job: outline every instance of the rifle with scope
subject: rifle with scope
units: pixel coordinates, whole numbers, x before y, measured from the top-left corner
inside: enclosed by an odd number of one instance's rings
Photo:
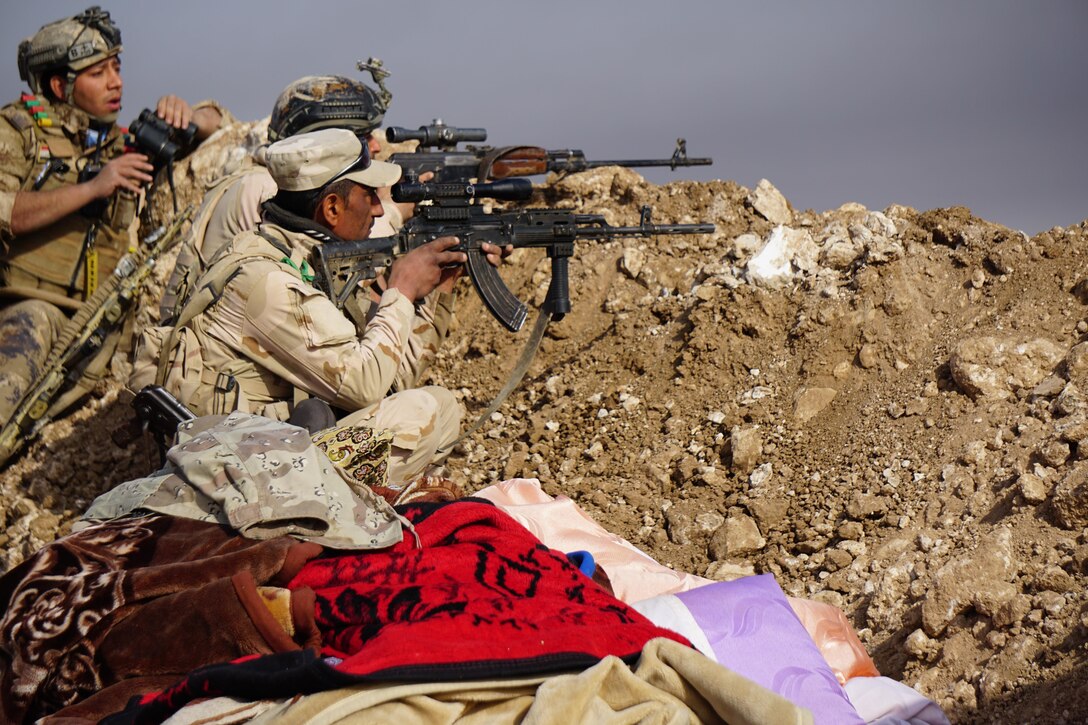
[[[437,118],[432,124],[414,129],[391,127],[386,130],[386,139],[394,144],[416,140],[419,144],[415,152],[399,152],[392,154],[388,160],[402,167],[405,181],[413,184],[423,173],[432,172],[437,182],[466,182],[473,179],[485,181],[537,175],[553,172],[562,174],[573,173],[606,166],[641,167],[668,167],[673,170],[682,167],[709,165],[714,162],[708,157],[688,158],[685,138],[678,139],[672,157],[652,159],[588,160],[583,152],[577,149],[548,150],[534,146],[518,146],[498,147],[467,145],[462,149],[458,148],[459,143],[484,142],[487,138],[487,129],[448,126]]]
[[[395,202],[432,201],[432,205],[418,205],[415,214],[394,237],[319,244],[313,250],[313,264],[319,286],[341,307],[360,281],[374,277],[377,268],[387,266],[399,255],[440,237],[456,236],[461,244],[453,249],[467,253],[466,269],[475,289],[492,315],[511,331],[518,331],[525,323],[528,307],[508,289],[497,270],[487,260],[481,246],[487,242],[501,248],[544,248],[551,261],[551,281],[542,309],[558,321],[570,310],[568,264],[576,240],[609,240],[621,237],[704,234],[714,233],[714,224],[653,224],[649,207],[642,208],[639,226],[611,226],[600,214],[580,214],[558,209],[534,209],[488,213],[482,205],[470,203],[473,199],[486,198],[521,202],[532,196],[532,184],[526,179],[510,179],[482,184],[459,182],[397,183],[391,191]]]

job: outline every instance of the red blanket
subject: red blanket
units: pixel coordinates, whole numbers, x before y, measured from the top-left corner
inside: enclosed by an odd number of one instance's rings
[[[287,586],[295,590],[312,589],[316,596],[316,625],[321,634],[323,660],[307,649],[201,668],[168,689],[131,700],[127,708],[104,721],[108,725],[159,722],[192,699],[225,695],[244,699],[281,698],[366,681],[444,681],[504,677],[586,669],[608,654],[634,662],[649,639],[667,637],[688,644],[679,634],[658,627],[589,580],[562,553],[546,548],[526,529],[487,501],[467,499],[445,504],[412,504],[398,509],[414,523],[422,547],[409,535],[391,550],[328,554],[305,564]]]
[[[308,587],[316,593],[316,623],[322,634],[323,654],[341,659],[336,670],[364,679],[431,681],[505,676],[587,668],[608,654],[634,661],[648,640],[664,636],[688,644],[680,635],[658,627],[592,582],[559,552],[547,548],[526,529],[489,502],[469,499],[445,504],[423,504],[405,507],[406,516],[414,523],[422,544],[418,549],[412,536],[388,550],[330,556],[309,561],[288,585],[290,589]]]

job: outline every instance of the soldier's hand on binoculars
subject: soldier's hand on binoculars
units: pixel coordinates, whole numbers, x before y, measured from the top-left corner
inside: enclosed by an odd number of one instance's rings
[[[110,196],[118,189],[124,189],[134,193],[138,192],[142,184],[150,183],[153,179],[151,174],[153,167],[145,155],[138,153],[125,153],[104,165],[99,173],[88,183],[95,184],[98,199]]]
[[[166,95],[159,99],[156,108],[156,115],[175,128],[187,129],[192,118],[192,109],[186,101],[175,95]]]

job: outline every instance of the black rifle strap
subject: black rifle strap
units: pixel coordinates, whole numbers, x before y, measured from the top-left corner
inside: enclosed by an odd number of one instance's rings
[[[502,404],[511,392],[519,385],[535,355],[547,326],[552,319],[552,313],[540,308],[532,330],[524,345],[516,365],[511,372],[506,383],[496,396],[471,427],[464,432],[454,441],[437,453],[443,454],[479,429]]]

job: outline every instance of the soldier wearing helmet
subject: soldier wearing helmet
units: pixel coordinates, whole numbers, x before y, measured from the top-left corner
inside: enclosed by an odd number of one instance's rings
[[[161,302],[161,318],[169,323],[179,315],[191,291],[198,287],[197,281],[221,249],[240,233],[256,229],[261,219],[261,203],[277,194],[277,186],[265,164],[266,146],[253,155],[251,166],[226,177],[209,190],[194,220],[192,231],[183,244]],[[391,98],[383,80],[389,75],[375,58],[359,66],[370,72],[378,87],[377,92],[360,81],[337,75],[307,76],[292,82],[279,95],[272,110],[267,131],[268,142],[276,142],[303,133],[326,128],[348,129],[365,141],[372,156],[380,153],[381,145],[374,133],[381,125]],[[454,302],[452,293],[438,291],[417,307],[410,341],[393,387],[399,391],[415,387],[444,340],[452,323]],[[393,203],[386,187],[377,190],[384,212],[375,218],[370,236],[376,238],[394,234],[411,215],[414,205]],[[345,306],[360,331],[367,325],[371,308],[382,292],[362,290]]]
[[[343,313],[315,283],[309,260],[315,246],[335,240],[367,238],[384,210],[376,191],[397,181],[401,170],[394,164],[371,160],[365,141],[348,129],[324,128],[279,140],[266,150],[267,171],[278,185],[275,196],[262,204],[262,220],[255,230],[243,232],[225,245],[202,276],[176,327],[146,330],[129,385],[136,389],[157,381],[200,416],[242,410],[276,419],[296,421],[300,402],[309,395],[340,411],[339,425],[360,425],[389,430],[393,433],[389,485],[405,484],[444,454],[459,432],[460,408],[451,391],[435,386],[396,389],[418,322],[418,306],[435,291],[448,296],[463,270],[466,254],[452,249],[459,241],[451,236],[437,239],[400,256],[386,273],[386,285],[362,327]],[[503,251],[492,245],[484,245],[490,263],[498,264]]]
[[[263,145],[249,160],[248,166],[222,179],[208,191],[195,217],[192,231],[183,244],[163,296],[160,309],[162,318],[168,320],[177,314],[194,281],[206,268],[217,252],[239,233],[255,228],[260,219],[260,204],[276,194],[276,185],[265,167]],[[273,142],[308,131],[331,127],[351,129],[366,140],[372,156],[378,154],[382,146],[373,133],[381,126],[391,95],[385,88],[384,79],[388,74],[381,70],[380,62],[372,59],[368,68],[380,84],[378,93],[359,81],[342,76],[331,75],[303,77],[289,84],[279,95],[274,105],[267,129],[268,142]],[[409,205],[397,206],[383,191],[385,214],[378,220],[374,237],[387,236],[400,228]]]
[[[134,230],[139,187],[151,181],[152,165],[144,154],[126,153],[123,131],[115,124],[121,108],[123,85],[120,72],[121,34],[108,13],[95,6],[77,15],[48,24],[18,46],[19,74],[32,91],[0,110],[0,306],[0,423],[8,418],[51,346],[53,338],[66,319],[63,310],[73,310],[93,292],[98,280],[111,273],[121,255],[129,248]],[[156,111],[167,123],[180,128],[196,123],[198,140],[214,132],[222,116],[213,103],[194,109],[176,95],[160,98]]]

